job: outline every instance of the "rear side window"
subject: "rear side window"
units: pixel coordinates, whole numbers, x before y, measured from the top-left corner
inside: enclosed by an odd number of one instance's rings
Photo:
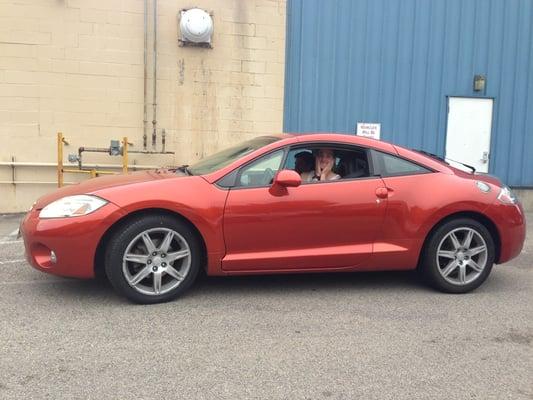
[[[373,154],[377,172],[382,176],[393,176],[412,175],[428,173],[432,172],[432,171],[420,165],[402,158],[378,151],[374,151]]]

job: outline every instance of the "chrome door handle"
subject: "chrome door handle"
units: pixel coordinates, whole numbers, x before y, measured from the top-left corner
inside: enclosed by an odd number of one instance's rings
[[[481,161],[484,163],[487,163],[489,158],[489,153],[488,151],[484,151],[482,157]]]

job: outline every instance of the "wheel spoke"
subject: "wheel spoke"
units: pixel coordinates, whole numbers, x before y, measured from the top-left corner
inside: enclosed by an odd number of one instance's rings
[[[161,290],[162,282],[162,274],[160,270],[153,273],[153,288],[154,292],[156,295],[160,294]]]
[[[176,252],[168,253],[167,256],[167,261],[170,262],[187,257],[190,255],[190,251],[186,249],[187,250],[181,250]]]
[[[142,239],[145,245],[148,252],[149,253],[151,253],[155,251],[156,249],[156,247],[149,235],[148,233],[144,233],[142,236]]]
[[[472,239],[474,235],[474,231],[470,230],[469,230],[465,236],[463,243],[463,248],[467,249],[470,247]]]
[[[455,259],[455,252],[453,251],[443,250],[438,251],[438,257],[443,257],[451,259]]]
[[[167,254],[174,237],[174,233],[171,231],[169,232],[168,232],[164,239],[159,248],[159,250]]]
[[[442,271],[442,275],[445,277],[447,277],[449,275],[457,268],[458,264],[456,260],[451,260]]]
[[[148,266],[146,266],[134,276],[129,280],[129,283],[134,286],[136,285],[149,275],[151,272],[151,268]]]
[[[126,261],[135,262],[133,263],[147,264],[148,257],[147,255],[131,254],[127,254],[124,256],[124,260]]]
[[[468,262],[468,264],[474,271],[478,272],[482,272],[483,268],[473,260],[471,258]]]
[[[459,269],[458,278],[461,284],[464,284],[466,281],[466,266],[465,264],[461,264],[460,266],[459,264]]]
[[[449,236],[455,249],[459,249],[461,246],[461,245],[456,235],[455,236],[455,232],[451,232]]]
[[[471,248],[467,251],[467,253],[469,256],[473,256],[481,253],[487,250],[485,245],[482,245],[477,247]]]
[[[174,278],[179,281],[183,280],[184,277],[173,267],[169,265],[170,266],[167,266],[165,271],[166,273]]]

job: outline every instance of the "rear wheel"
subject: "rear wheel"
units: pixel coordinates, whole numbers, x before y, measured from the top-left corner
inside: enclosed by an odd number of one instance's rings
[[[106,251],[105,262],[107,275],[112,285],[118,292],[134,302],[148,304],[168,301],[174,299],[184,292],[194,281],[200,268],[201,257],[201,248],[194,231],[186,224],[179,220],[167,215],[150,215],[139,217],[131,222],[112,237]]]
[[[425,247],[422,259],[422,272],[427,282],[439,290],[450,293],[463,293],[468,292],[480,286],[490,274],[495,259],[495,246],[491,234],[484,225],[475,220],[467,218],[461,218],[446,222],[433,232]]]

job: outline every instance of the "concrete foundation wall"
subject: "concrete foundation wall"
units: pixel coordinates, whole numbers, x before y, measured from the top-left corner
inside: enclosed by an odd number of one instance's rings
[[[528,212],[533,212],[533,189],[513,189],[513,191],[519,199],[522,204],[525,211]]]
[[[56,162],[56,131],[62,131],[70,144],[65,149],[65,154],[76,152],[79,146],[108,146],[110,140],[127,136],[135,149],[142,149],[143,121],[143,47],[144,0],[4,0],[0,4],[0,161]],[[158,0],[158,107],[157,111],[158,135],[163,127],[167,134],[167,150],[176,151],[175,155],[139,155],[130,157],[130,163],[161,165],[191,162],[230,144],[253,136],[282,132],[285,41],[285,0],[199,0],[193,3],[181,0]],[[178,11],[193,5],[212,12],[214,23],[213,49],[178,47]],[[54,189],[54,184],[22,184],[0,183],[0,212],[15,212],[27,209],[38,196]],[[54,167],[0,167],[0,181],[55,181]],[[148,95],[149,146],[151,149],[152,115],[152,0],[149,0]],[[88,154],[85,161],[120,164],[120,159]],[[78,176],[66,175],[65,181],[76,181]]]

